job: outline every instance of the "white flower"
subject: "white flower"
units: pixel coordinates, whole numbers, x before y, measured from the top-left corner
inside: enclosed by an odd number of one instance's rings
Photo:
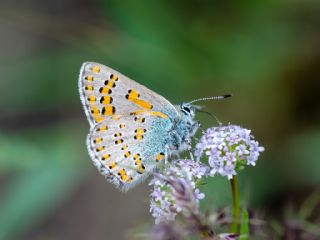
[[[251,130],[246,129],[235,125],[230,125],[226,126],[222,126],[209,128],[196,145],[195,155],[199,161],[204,152],[208,158],[208,162],[211,168],[210,171],[210,175],[213,176],[217,173],[230,179],[235,175],[237,170],[241,169],[244,165],[250,165],[255,166],[257,160],[260,154],[264,150],[254,138],[251,134]]]
[[[176,215],[179,213],[186,215],[198,212],[199,201],[205,197],[205,196],[200,190],[196,188],[197,182],[199,180],[203,177],[209,175],[209,168],[201,163],[186,159],[184,160],[174,160],[161,174],[157,173],[150,183],[153,187],[153,191],[150,195],[151,198],[150,211],[155,220],[156,223],[166,222],[174,220]]]

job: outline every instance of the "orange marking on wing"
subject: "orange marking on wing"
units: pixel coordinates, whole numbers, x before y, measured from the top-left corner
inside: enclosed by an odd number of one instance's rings
[[[100,71],[100,67],[98,66],[94,66],[93,68],[92,66],[92,71],[95,73],[99,73]]]
[[[99,115],[99,109],[95,106],[91,106],[91,111],[92,115]]]
[[[101,117],[99,110],[96,106],[92,106],[91,104],[91,112],[92,116],[97,123],[103,121],[104,119],[105,118]]]
[[[122,181],[127,182],[132,181],[132,178],[128,176],[125,170],[126,169],[120,169],[118,172],[118,174],[120,177]]]
[[[129,101],[131,101],[135,104],[140,107],[148,110],[152,109],[153,106],[147,102],[143,100],[136,98],[138,99],[133,99]]]
[[[146,129],[136,129],[135,132],[136,133],[134,137],[135,140],[142,140],[144,136],[143,137],[143,133],[147,132],[146,131]]]
[[[110,94],[111,93],[111,89],[110,89],[106,87],[101,87],[99,90],[100,93],[105,94]]]
[[[106,81],[105,82],[105,86],[109,88],[111,88],[115,87],[115,83],[113,81],[109,80],[108,80]]]
[[[161,112],[153,111],[147,112],[148,115],[157,116],[158,116],[162,118],[166,119],[169,117],[167,115]]]
[[[100,100],[100,103],[106,105],[107,105],[111,103],[112,103],[112,97],[108,96],[102,96]]]
[[[129,147],[127,145],[123,145],[125,146],[121,147],[121,150],[125,150]]]
[[[110,162],[109,169],[111,169],[115,168],[116,164],[117,166],[116,162],[112,162],[111,164]]]
[[[97,144],[101,142],[102,142],[103,139],[101,137],[97,137],[99,138],[94,139],[94,143]]]
[[[85,77],[86,80],[92,82],[93,80],[93,76],[89,75],[90,76]]]
[[[159,153],[156,157],[156,161],[160,161],[164,158],[165,154],[163,153]]]
[[[122,175],[121,178],[124,182],[131,182],[133,178],[128,176],[129,175]]]
[[[114,74],[111,74],[110,77],[111,80],[114,81],[118,81],[118,76]]]
[[[91,91],[94,89],[92,85],[88,85],[84,88],[86,89],[84,90]]]
[[[101,113],[106,116],[114,114],[115,110],[115,107],[111,105],[107,105],[109,106],[104,106],[102,109]]]
[[[140,95],[136,90],[129,90],[127,96],[126,94],[126,98],[130,101],[137,99]]]
[[[139,134],[142,134],[146,132],[146,129],[139,128],[141,129],[137,129],[136,128],[135,133]]]
[[[90,103],[94,103],[96,100],[95,96],[92,95],[88,97],[88,100]]]
[[[114,137],[121,137],[123,135],[120,133],[116,133],[115,132]]]
[[[135,165],[140,165],[141,163],[140,157],[139,160],[138,158],[135,162]]]
[[[163,117],[161,118],[167,119],[168,117],[167,115],[161,112],[155,111],[139,110],[133,112],[131,112],[130,115],[137,115],[142,113],[146,113],[147,115],[154,116]]]
[[[153,108],[153,106],[149,103],[143,100],[139,99],[140,94],[135,90],[131,89],[132,90],[129,90],[127,95],[125,96],[128,100],[132,102],[138,106],[144,109],[145,109],[149,110]]]
[[[102,126],[98,128],[97,131],[105,131],[109,128],[106,126]]]
[[[138,134],[134,136],[134,139],[137,140],[142,140],[143,139],[143,135],[142,134],[140,135]]]
[[[130,115],[137,115],[145,112],[148,110],[137,110],[135,111],[130,113]]]
[[[104,156],[103,154],[102,160],[106,160],[110,158],[110,154],[105,154]]]
[[[127,159],[131,154],[131,153],[132,152],[128,151],[127,152],[126,151],[124,155]]]
[[[100,116],[98,116],[94,117],[94,118],[96,122],[97,123],[101,122],[105,119],[104,118]]]
[[[123,139],[119,139],[115,141],[115,144],[120,144],[124,142],[124,140]]]
[[[99,152],[105,149],[105,146],[101,146],[95,149],[97,150],[95,151]]]
[[[118,173],[121,175],[122,175],[126,174],[125,169],[121,168],[123,169],[120,169]]]
[[[145,166],[143,164],[139,164],[138,169],[137,170],[139,174],[143,174],[145,170]]]

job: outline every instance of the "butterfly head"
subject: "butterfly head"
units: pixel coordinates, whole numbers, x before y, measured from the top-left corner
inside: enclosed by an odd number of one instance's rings
[[[181,111],[184,115],[193,117],[195,113],[195,112],[192,106],[188,103],[181,103],[180,105],[180,109]]]
[[[181,111],[185,116],[193,118],[195,115],[195,113],[198,108],[198,106],[191,105],[190,103],[181,103],[180,105],[180,109]]]

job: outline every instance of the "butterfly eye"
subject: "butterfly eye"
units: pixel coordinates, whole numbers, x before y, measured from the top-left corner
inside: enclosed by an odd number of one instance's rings
[[[181,110],[184,114],[189,115],[190,115],[191,111],[189,107],[185,106],[182,106]]]
[[[184,110],[189,113],[190,113],[190,109],[188,107],[184,107]]]

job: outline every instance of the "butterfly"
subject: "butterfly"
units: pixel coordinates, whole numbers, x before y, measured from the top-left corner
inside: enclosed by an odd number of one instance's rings
[[[159,165],[164,163],[170,154],[178,153],[188,148],[191,138],[196,132],[199,126],[198,122],[194,120],[195,108],[189,103],[183,103],[179,105],[173,105],[163,97],[116,71],[104,65],[93,62],[86,62],[81,67],[79,79],[79,89],[81,101],[90,126],[90,131],[87,137],[87,146],[89,154],[94,164],[107,180],[114,184],[122,191],[126,191],[147,178]]]

